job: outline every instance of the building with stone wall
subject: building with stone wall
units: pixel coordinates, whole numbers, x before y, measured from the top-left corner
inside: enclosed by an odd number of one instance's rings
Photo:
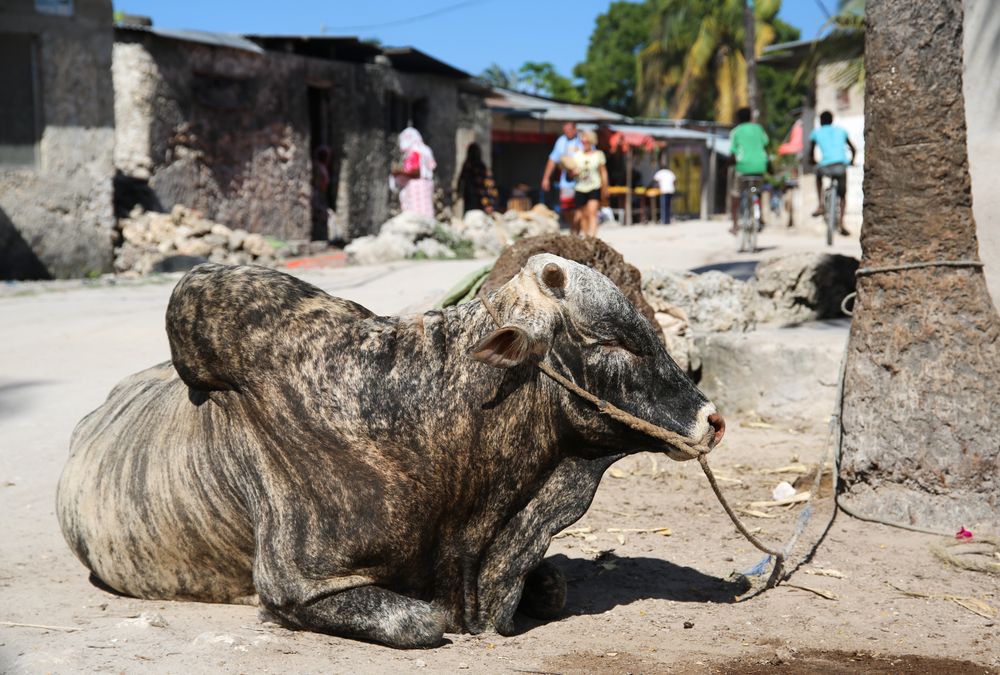
[[[390,165],[398,160],[397,133],[411,123],[421,131],[437,158],[436,182],[440,188],[450,188],[465,145],[472,139],[489,143],[489,118],[482,103],[483,91],[464,73],[411,48],[385,49],[350,38],[279,36],[238,37],[193,31],[172,31],[140,26],[120,26],[116,29],[114,68],[116,134],[115,165],[123,182],[148,186],[147,198],[164,210],[178,203],[198,209],[214,221],[285,239],[326,239],[325,221],[311,216],[317,199],[335,211],[345,239],[372,233],[390,216],[398,198],[389,190]],[[321,145],[330,148],[329,187],[325,194],[316,194],[313,182],[313,158]]]
[[[195,208],[214,221],[283,239],[348,239],[375,232],[398,208],[398,198],[389,188],[390,165],[398,162],[397,134],[410,123],[419,129],[437,156],[436,182],[447,205],[468,143],[478,141],[489,157],[490,117],[482,101],[488,90],[463,72],[412,48],[383,48],[351,38],[284,36],[242,36],[155,28],[137,16],[114,26],[110,0],[0,0],[0,153],[0,279],[73,277],[110,271],[116,233],[114,216],[125,216],[137,204],[152,210],[170,210],[175,204]],[[329,148],[328,185],[319,190],[314,160],[321,145]],[[328,231],[327,207],[335,211],[336,233]]]
[[[0,0],[0,127],[0,279],[74,277],[107,271],[111,264],[113,227],[112,196],[114,121],[111,67],[113,37],[111,0]]]

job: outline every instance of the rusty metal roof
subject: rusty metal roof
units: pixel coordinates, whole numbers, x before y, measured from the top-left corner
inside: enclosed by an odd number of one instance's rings
[[[582,104],[566,102],[500,88],[494,88],[495,95],[486,99],[486,106],[493,111],[516,117],[529,117],[533,119],[576,122],[627,121],[627,117],[609,110]]]

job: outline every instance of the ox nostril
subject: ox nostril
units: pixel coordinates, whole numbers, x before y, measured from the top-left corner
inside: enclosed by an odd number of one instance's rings
[[[726,424],[724,418],[717,412],[709,415],[707,419],[709,423],[715,431],[711,446],[714,447],[720,443],[725,433]]]

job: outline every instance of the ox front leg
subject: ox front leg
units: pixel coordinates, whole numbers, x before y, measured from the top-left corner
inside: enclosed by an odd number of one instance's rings
[[[375,642],[398,648],[425,648],[441,645],[447,624],[446,612],[428,602],[400,594],[374,584],[373,579],[359,575],[333,576],[321,579],[311,578],[301,572],[301,566],[281,555],[281,543],[272,540],[272,547],[259,545],[254,565],[254,583],[263,606],[279,620],[290,627]]]
[[[590,460],[571,457],[562,461],[529,504],[512,518],[490,546],[479,574],[479,623],[469,629],[478,632],[492,626],[499,634],[512,634],[514,613],[519,607],[528,614],[537,618],[554,618],[561,612],[565,597],[565,583],[557,569],[542,560],[553,536],[583,516],[592,501],[604,471],[624,454]]]
[[[273,614],[291,627],[375,642],[397,648],[427,648],[442,644],[446,621],[445,614],[427,602],[407,597],[377,586],[363,586],[338,592],[306,602],[280,606],[263,602]]]

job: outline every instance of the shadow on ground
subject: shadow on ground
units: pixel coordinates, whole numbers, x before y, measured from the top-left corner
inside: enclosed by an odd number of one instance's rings
[[[753,260],[745,260],[741,261],[734,261],[710,264],[691,269],[690,271],[699,274],[710,271],[720,271],[742,281],[746,281],[753,276],[757,265],[759,261]]]
[[[29,397],[25,392],[26,389],[42,386],[48,384],[48,382],[42,381],[22,381],[20,382],[9,382],[0,384],[0,418],[12,416],[21,412],[29,406]]]
[[[748,590],[747,584],[706,575],[692,568],[680,566],[657,558],[633,557],[621,557],[605,551],[595,559],[571,558],[559,553],[546,559],[553,564],[565,575],[567,583],[567,596],[564,616],[601,614],[613,608],[644,599],[657,599],[699,603],[710,602],[720,604],[735,602],[737,597]],[[543,623],[518,614],[517,633],[523,632]]]

